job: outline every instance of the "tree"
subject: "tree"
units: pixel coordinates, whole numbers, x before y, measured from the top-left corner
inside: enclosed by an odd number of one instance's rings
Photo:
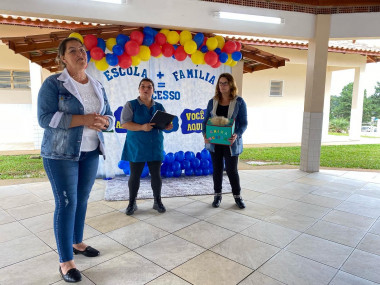
[[[331,96],[330,111],[330,119],[334,119],[341,118],[345,119],[349,121],[350,119],[352,102],[353,84],[352,82],[343,87],[342,91],[339,96]]]
[[[375,117],[379,119],[380,117],[380,82],[377,82],[377,86],[375,88],[375,93],[367,99],[369,99],[371,117]]]
[[[370,101],[371,99],[367,97],[367,91],[365,88],[364,93],[363,110],[362,123],[367,123],[371,121],[371,115],[372,117],[371,111],[372,113],[371,103]]]

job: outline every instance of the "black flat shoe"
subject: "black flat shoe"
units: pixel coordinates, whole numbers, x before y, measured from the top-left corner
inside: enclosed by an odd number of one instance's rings
[[[153,205],[153,209],[157,210],[159,213],[163,213],[166,212],[166,209],[163,204],[161,200],[161,198],[157,198],[157,200],[156,198]]]
[[[137,210],[137,206],[136,202],[132,203],[129,203],[128,207],[126,209],[126,215],[133,215],[136,210]]]
[[[79,270],[75,268],[70,269],[66,274],[63,274],[60,265],[59,268],[59,273],[60,273],[62,278],[63,278],[65,282],[72,283],[80,282],[82,279],[82,278],[81,274]]]
[[[218,208],[219,207],[221,203],[222,197],[221,195],[215,195],[214,197],[214,201],[213,201],[212,205],[214,208]]]
[[[241,209],[244,209],[246,207],[244,202],[242,198],[240,196],[239,198],[235,198],[235,202],[237,206]]]
[[[74,248],[73,247],[73,252],[75,255],[80,254],[81,254],[87,257],[95,257],[99,255],[100,253],[99,251],[95,249],[90,246],[87,246],[85,250],[83,251],[78,250]]]

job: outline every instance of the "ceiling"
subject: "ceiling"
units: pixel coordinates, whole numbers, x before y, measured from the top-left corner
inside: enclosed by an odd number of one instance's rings
[[[55,60],[57,56],[57,48],[62,39],[67,37],[74,31],[79,33],[83,36],[89,34],[93,34],[105,40],[109,38],[114,37],[121,33],[128,35],[135,30],[143,30],[138,27],[111,25],[109,26],[101,26],[86,28],[79,28],[72,30],[53,32],[49,34],[37,35],[33,35],[22,37],[8,37],[0,38],[0,40],[4,43],[17,54],[19,54],[38,64],[42,67],[52,72],[55,72],[59,70],[59,66]],[[241,49],[244,64],[243,69],[244,72],[252,72],[272,68],[278,68],[285,65],[285,62],[289,60],[271,53],[262,51],[259,49],[248,44],[243,44]],[[206,36],[213,36],[210,34],[206,34]]]

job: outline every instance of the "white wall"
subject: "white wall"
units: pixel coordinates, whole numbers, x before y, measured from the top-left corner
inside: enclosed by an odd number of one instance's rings
[[[33,140],[32,108],[32,104],[0,104],[0,121],[5,123],[1,124],[0,131],[0,143],[16,143],[32,142]]]

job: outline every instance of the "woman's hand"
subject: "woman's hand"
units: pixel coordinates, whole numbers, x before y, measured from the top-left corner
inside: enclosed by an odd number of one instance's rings
[[[211,138],[207,139],[205,135],[204,136],[204,140],[205,144],[210,144]]]
[[[141,125],[142,127],[142,131],[148,132],[152,130],[152,129],[155,124],[156,123],[148,123]]]
[[[101,131],[107,129],[109,125],[109,121],[107,116],[102,116],[96,113],[91,113],[93,114],[89,114],[83,115],[84,121],[84,125],[89,128],[97,131]]]
[[[235,141],[237,137],[237,136],[238,135],[234,134],[231,136],[232,137],[227,140],[231,143],[231,146]]]
[[[173,123],[172,122],[166,126],[165,129],[166,130],[170,131],[171,130],[173,129]]]

